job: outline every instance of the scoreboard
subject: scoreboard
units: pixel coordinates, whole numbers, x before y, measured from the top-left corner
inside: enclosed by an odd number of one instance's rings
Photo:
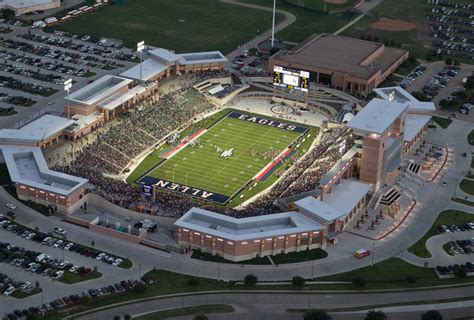
[[[275,65],[273,75],[273,84],[276,86],[306,92],[308,92],[309,86],[310,74],[308,71],[304,71]]]

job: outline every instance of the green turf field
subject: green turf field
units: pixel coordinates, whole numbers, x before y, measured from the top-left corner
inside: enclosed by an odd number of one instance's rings
[[[181,52],[220,50],[227,53],[250,40],[258,34],[271,28],[271,12],[242,7],[223,3],[218,0],[178,0],[174,1],[162,0],[124,0],[121,4],[109,5],[95,12],[80,17],[72,21],[59,25],[53,28],[81,35],[86,34],[98,37],[108,37],[123,40],[125,45],[131,48],[135,48],[135,44],[142,40],[151,45],[175,50]],[[283,19],[283,15],[277,14],[277,23]]]
[[[228,196],[232,196],[250,180],[275,157],[270,155],[277,155],[300,136],[300,133],[231,118],[225,117],[212,127],[198,139],[199,143],[187,146],[168,160],[164,162],[147,175],[149,176]],[[222,151],[233,148],[232,156],[226,159],[221,156]],[[262,153],[267,152],[267,157]]]

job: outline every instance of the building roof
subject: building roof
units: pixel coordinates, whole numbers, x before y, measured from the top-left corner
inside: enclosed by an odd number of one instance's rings
[[[184,65],[193,64],[207,64],[216,63],[227,62],[227,58],[219,51],[211,51],[207,52],[185,53],[179,54],[180,58],[180,64]]]
[[[408,142],[413,140],[415,137],[431,119],[431,116],[427,115],[414,115],[408,114],[410,115],[407,115],[405,132],[404,136],[404,140]]]
[[[71,102],[78,105],[82,105],[87,106],[96,104],[110,96],[114,94],[118,91],[127,86],[132,82],[132,80],[116,76],[110,75],[106,75],[74,92],[70,93],[69,98]]]
[[[406,50],[387,47],[380,43],[335,35],[327,34],[318,34],[310,37],[290,51],[281,51],[272,57],[273,59],[310,67],[314,67],[348,74],[355,77],[363,79],[368,79],[378,72],[383,72],[400,58],[408,52]]]
[[[0,6],[1,8],[3,4],[12,8],[19,9],[25,8],[33,6],[46,4],[53,3],[59,3],[59,0],[1,0],[0,2]]]
[[[436,108],[433,102],[424,102],[420,101],[414,97],[404,89],[399,86],[394,87],[375,88],[374,91],[381,99],[402,103],[408,103],[408,112],[419,113],[428,113],[436,111]]]
[[[162,63],[151,58],[142,61],[142,78],[140,78],[140,64],[138,64],[125,71],[120,74],[120,76],[131,79],[137,80],[148,81],[158,76],[167,70],[168,66]]]
[[[180,56],[171,51],[162,48],[159,48],[149,51],[149,55],[156,58],[162,62],[166,64],[172,63],[175,62],[180,59]]]
[[[331,193],[326,193],[324,197],[324,202],[328,205],[334,208],[343,215],[339,220],[343,220],[352,210],[363,198],[368,192],[370,188],[369,184],[354,180],[342,179],[341,184],[334,184],[333,188]]]
[[[197,207],[191,209],[179,219],[175,223],[176,226],[188,229],[229,240],[238,241],[256,239],[275,236],[305,232],[323,230],[324,226],[307,218],[301,214],[292,211],[288,212],[244,218],[235,218],[209,211]]]
[[[14,143],[25,144],[35,144],[47,139],[75,122],[65,118],[47,114],[46,114],[41,117],[18,129],[0,129],[0,144],[10,144]]]
[[[0,150],[4,158],[12,181],[19,184],[23,184],[27,186],[40,189],[64,196],[67,196],[82,186],[88,183],[89,180],[50,170],[39,147],[30,147],[10,146],[0,145]]]
[[[124,93],[120,91],[109,98],[100,103],[98,106],[99,109],[108,110],[112,110],[116,108],[122,104],[126,102],[137,95],[139,95],[146,91],[146,87],[139,85],[129,90],[128,92]]]
[[[63,130],[70,132],[74,132],[86,127],[103,119],[104,115],[99,112],[95,112],[88,115],[84,115],[76,114],[71,117],[71,118],[74,122],[74,123]]]
[[[296,207],[303,212],[325,223],[329,223],[344,216],[344,214],[335,208],[320,200],[310,196],[299,200],[295,202]]]
[[[347,125],[350,128],[360,131],[370,133],[383,134],[393,123],[408,107],[408,103],[401,103],[375,98],[370,101]]]

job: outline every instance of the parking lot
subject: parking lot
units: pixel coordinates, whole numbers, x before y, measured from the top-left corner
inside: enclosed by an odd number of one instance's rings
[[[80,37],[62,32],[57,32],[53,35],[15,23],[0,19],[0,32],[5,31],[2,35],[3,40],[0,44],[0,85],[2,89],[0,95],[0,128],[6,128],[17,127],[36,118],[46,112],[59,115],[64,112],[64,98],[63,84],[66,79],[73,78],[73,88],[83,86],[106,74],[118,74],[123,70],[133,65],[136,60],[134,53],[117,42],[104,39],[93,39],[87,36]]]
[[[426,13],[425,17],[429,24],[430,35],[432,42],[436,54],[455,59],[459,59],[474,60],[474,4],[469,1],[456,1],[434,0],[426,0]]]

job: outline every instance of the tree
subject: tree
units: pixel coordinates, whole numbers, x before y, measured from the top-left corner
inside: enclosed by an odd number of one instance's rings
[[[14,17],[15,17],[15,12],[12,10],[8,8],[5,8],[1,10],[1,14],[4,19],[10,19]]]
[[[147,287],[144,283],[138,283],[134,288],[134,292],[138,294],[142,294],[146,292],[148,288]]]
[[[450,107],[450,103],[447,99],[443,99],[439,101],[439,105],[444,109],[448,109]]]
[[[258,278],[254,275],[252,274],[248,274],[250,275],[246,275],[244,279],[244,284],[248,286],[253,286],[257,284],[258,280]]]
[[[132,319],[131,315],[127,314],[124,315],[124,320],[131,320]]]
[[[200,285],[200,281],[199,278],[191,277],[193,278],[191,278],[187,281],[189,286],[194,287],[196,287]]]
[[[40,315],[32,314],[28,314],[28,316],[24,319],[29,320],[38,320],[40,319],[39,316]]]
[[[408,275],[406,279],[408,283],[412,283],[410,284],[416,283],[417,280],[415,276],[411,275]]]
[[[386,320],[387,318],[386,314],[382,311],[380,310],[378,311],[373,310],[369,311],[364,319],[367,320]]]
[[[208,317],[205,315],[198,315],[194,316],[193,320],[208,320]]]
[[[113,320],[121,320],[121,317],[117,315],[116,314],[113,318]]]
[[[417,62],[417,60],[416,56],[412,55],[409,55],[409,57],[407,61],[411,64],[413,64]]]
[[[460,64],[459,60],[454,60],[453,62],[454,66],[460,66]]]
[[[87,296],[82,296],[81,298],[80,296],[79,303],[84,306],[85,306],[89,304],[92,300],[91,297]]]
[[[352,284],[357,287],[365,287],[366,283],[366,281],[363,277],[359,276],[357,276],[352,279]]]
[[[374,36],[373,39],[374,42],[379,42],[379,37],[378,36]]]
[[[304,320],[332,320],[332,317],[322,310],[313,310],[315,309],[307,311],[304,315]]]
[[[467,275],[467,271],[465,267],[463,266],[458,267],[455,271],[454,274],[457,278],[465,278]]]
[[[373,39],[371,35],[367,35],[366,40],[369,41],[373,41]]]
[[[292,280],[292,284],[295,286],[299,287],[303,287],[305,284],[305,279],[302,277],[298,276],[294,276]]]
[[[447,59],[446,57],[445,64],[448,65],[452,65],[453,63],[452,59],[448,57]]]
[[[40,285],[39,281],[36,281],[35,283],[35,287],[38,288],[40,287]]]
[[[421,315],[421,320],[443,320],[443,318],[441,314],[436,310],[431,310],[426,312]]]

